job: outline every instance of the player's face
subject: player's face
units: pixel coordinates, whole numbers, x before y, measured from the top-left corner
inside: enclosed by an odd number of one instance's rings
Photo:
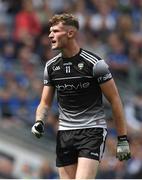
[[[61,23],[60,23],[56,25],[55,25],[50,28],[50,32],[49,37],[51,41],[52,50],[53,49],[57,49],[61,50],[67,47],[68,41],[68,31],[66,26]]]

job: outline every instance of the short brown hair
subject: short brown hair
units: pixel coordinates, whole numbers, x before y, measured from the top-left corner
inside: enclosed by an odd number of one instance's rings
[[[65,25],[68,25],[73,26],[78,29],[79,29],[79,23],[77,18],[71,14],[64,13],[62,14],[57,14],[52,17],[49,21],[49,23],[50,27],[57,24],[61,22]]]

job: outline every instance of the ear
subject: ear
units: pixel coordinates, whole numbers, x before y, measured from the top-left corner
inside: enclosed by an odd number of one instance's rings
[[[68,38],[73,38],[75,36],[75,32],[73,30],[69,30],[68,33]]]

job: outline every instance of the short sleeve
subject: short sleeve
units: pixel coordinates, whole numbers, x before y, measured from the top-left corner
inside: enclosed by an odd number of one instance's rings
[[[109,69],[109,67],[104,60],[101,60],[97,62],[98,63],[94,65],[93,70],[93,72],[94,78],[95,76],[99,84],[103,83],[111,79],[112,79],[112,75]]]
[[[53,83],[49,74],[49,70],[47,65],[46,64],[44,71],[44,85],[47,86],[52,86],[53,84]]]

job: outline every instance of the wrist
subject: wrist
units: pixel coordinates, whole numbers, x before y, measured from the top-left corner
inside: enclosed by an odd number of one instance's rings
[[[43,124],[47,121],[46,120],[48,114],[48,110],[46,106],[41,106],[39,105],[37,109],[36,116],[35,120],[36,118],[36,122],[39,121],[37,122],[41,122],[42,120]]]
[[[40,124],[44,125],[44,122],[41,120],[36,120],[35,124],[36,123],[42,123]]]
[[[118,141],[128,141],[127,135],[122,135],[117,137],[118,139]]]

